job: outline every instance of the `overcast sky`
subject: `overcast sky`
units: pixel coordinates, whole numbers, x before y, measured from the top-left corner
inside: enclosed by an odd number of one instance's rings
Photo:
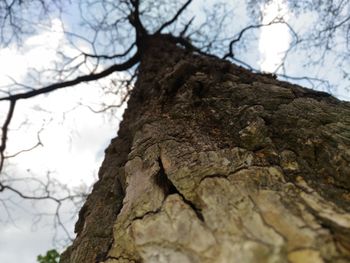
[[[86,105],[98,110],[101,102],[112,103],[119,102],[119,98],[104,94],[96,85],[83,85],[57,91],[52,94],[37,97],[30,100],[24,100],[17,104],[15,114],[11,124],[11,130],[8,141],[8,153],[15,153],[21,150],[30,148],[37,143],[37,135],[40,130],[40,139],[43,145],[27,153],[20,154],[6,163],[5,171],[9,176],[19,178],[34,176],[45,181],[48,173],[54,178],[74,189],[91,185],[97,177],[97,173],[104,156],[104,151],[112,138],[116,136],[119,123],[122,117],[122,113],[125,107],[121,107],[111,115],[97,114],[91,111]],[[56,203],[49,201],[40,201],[34,202],[24,200],[13,195],[7,195],[4,191],[0,199],[12,198],[6,204],[11,216],[10,218],[5,208],[0,202],[0,262],[8,263],[17,262],[29,263],[36,262],[37,255],[42,254],[56,246],[60,247],[61,243],[53,243],[54,238],[59,241],[66,235],[59,229],[58,237],[53,225],[53,216],[43,216],[38,223],[37,213],[54,212]],[[56,50],[65,39],[61,26],[61,21],[56,18],[51,21],[52,25],[52,32],[45,32],[31,37],[25,41],[23,50],[17,50],[11,46],[0,51],[0,85],[5,85],[11,81],[8,76],[20,82],[25,78],[28,66],[44,69],[50,67],[54,61],[58,60]],[[73,237],[74,221],[69,221],[66,225]],[[28,186],[18,183],[16,187],[25,191],[31,188],[32,184]],[[6,113],[8,106],[1,102],[0,107],[0,113]],[[62,214],[73,207],[63,207]],[[102,84],[108,85],[108,81],[103,79]],[[25,193],[31,194],[31,190]]]
[[[110,115],[96,114],[83,105],[89,105],[98,109],[101,101],[116,102],[117,98],[108,96],[94,86],[84,84],[76,87],[60,90],[53,93],[26,101],[22,101],[18,104],[11,127],[11,131],[8,143],[8,152],[13,153],[29,148],[37,143],[37,134],[41,129],[40,136],[43,147],[39,147],[28,153],[21,154],[7,163],[6,172],[15,177],[25,177],[33,175],[45,180],[47,173],[73,188],[89,185],[97,178],[97,172],[104,155],[104,151],[111,139],[115,137],[124,107]],[[52,217],[43,217],[39,223],[32,214],[52,209],[54,204],[47,201],[43,201],[32,206],[32,202],[24,201],[12,196],[5,196],[13,199],[10,206],[12,219],[8,217],[0,202],[0,262],[10,263],[14,262],[29,263],[36,262],[36,255],[45,253],[49,249],[53,248],[52,239],[55,233],[52,227]],[[52,22],[51,32],[43,32],[26,40],[24,47],[21,51],[11,47],[0,50],[0,84],[4,85],[10,81],[9,76],[19,81],[24,79],[29,65],[40,70],[50,67],[54,61],[59,60],[56,50],[66,40],[62,30],[62,23],[68,23],[53,17]],[[256,51],[260,53],[257,63],[263,71],[273,71],[280,62],[284,52],[291,42],[291,37],[287,28],[281,24],[271,27],[266,27],[262,29]],[[281,0],[275,0],[275,5],[266,6],[266,14],[264,22],[268,22],[280,12],[284,14],[288,12],[287,8],[281,4]],[[343,88],[334,92],[339,98],[350,100],[348,92]],[[241,59],[249,62],[257,58],[256,53],[243,55]],[[74,222],[70,221],[67,226],[72,235]],[[6,112],[6,105],[0,103],[0,113]],[[240,4],[242,14],[245,8]],[[103,85],[109,85],[105,79]],[[64,50],[69,53],[75,50]],[[293,73],[298,74],[296,68]],[[192,8],[197,8],[195,3]],[[63,235],[62,230],[58,235]]]

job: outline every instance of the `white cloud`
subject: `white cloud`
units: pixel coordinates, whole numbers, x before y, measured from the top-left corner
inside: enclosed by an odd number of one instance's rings
[[[96,177],[98,169],[104,156],[102,154],[112,138],[116,136],[117,128],[124,108],[117,110],[113,117],[107,120],[103,114],[95,114],[86,107],[78,105],[79,103],[97,105],[103,101],[112,103],[118,98],[105,94],[95,83],[90,85],[84,84],[78,86],[56,91],[51,94],[39,96],[29,100],[18,101],[13,119],[11,123],[7,150],[10,155],[24,149],[28,149],[36,143],[37,133],[43,127],[40,137],[44,147],[37,148],[30,152],[21,154],[14,159],[10,159],[5,168],[11,178],[27,176],[27,170],[39,178],[45,178],[48,170],[53,171],[52,175],[60,181],[73,187],[77,187],[82,183],[91,184]],[[20,51],[12,47],[0,50],[0,87],[11,83],[10,76],[20,82],[25,82],[29,66],[39,70],[43,70],[51,67],[55,61],[60,61],[56,51],[60,49],[73,56],[77,51],[65,47],[66,40],[60,20],[54,18],[51,30],[31,37],[24,43],[24,48]],[[38,227],[34,233],[31,229],[33,217],[16,206],[12,206],[16,226],[11,223],[3,224],[0,228],[0,256],[2,262],[14,262],[33,263],[39,253],[43,253],[52,246],[51,240],[53,235],[52,224],[52,219],[41,221],[40,226],[47,223],[48,227]],[[5,105],[1,103],[0,121],[3,122],[7,109]],[[52,209],[54,204],[49,202],[40,202],[41,209]],[[32,211],[31,202],[23,202],[22,207],[27,210]],[[0,206],[1,221],[6,216],[2,206]],[[100,84],[109,86],[109,79],[103,79]],[[69,222],[69,231],[73,232],[73,222]],[[21,246],[21,254],[16,252]],[[79,48],[86,49],[85,45]]]
[[[15,223],[7,223],[1,222],[0,227],[0,256],[1,262],[7,263],[16,262],[32,263],[36,262],[36,257],[40,254],[45,254],[47,250],[52,249],[53,239],[55,237],[59,240],[64,237],[60,232],[58,237],[56,231],[53,226],[53,217],[43,217],[41,221],[37,224],[33,223],[33,217],[29,216],[31,214],[26,211],[18,209],[15,215]],[[53,207],[49,201],[41,201],[36,206],[40,208],[35,208],[37,212],[47,212],[48,207]],[[30,209],[29,201],[25,202],[21,199],[17,197],[12,197],[12,200],[25,208],[29,208],[33,214],[33,208]],[[71,229],[73,226],[72,222],[66,226]]]
[[[261,71],[268,72],[274,72],[282,60],[286,50],[288,49],[291,41],[291,37],[287,26],[283,24],[275,24],[268,26],[261,28],[259,43],[260,58],[260,67]],[[267,4],[261,8],[263,8],[263,14],[264,14],[262,23],[265,24],[269,23],[278,17],[282,17],[283,16],[285,20],[288,20],[288,8],[285,3],[281,0],[275,0]]]
[[[88,104],[93,103],[97,104],[103,101],[113,102],[117,98],[108,96],[96,86],[83,84],[78,86],[57,91],[52,94],[44,95],[28,100],[19,100],[11,126],[13,130],[9,133],[8,150],[10,155],[24,149],[29,148],[36,143],[36,133],[44,126],[40,136],[44,147],[38,148],[31,152],[20,155],[11,163],[17,163],[22,169],[29,169],[39,175],[46,175],[46,170],[54,170],[63,182],[77,185],[82,180],[88,183],[92,182],[93,174],[98,168],[102,156],[96,157],[96,152],[102,152],[101,148],[106,148],[106,138],[115,137],[117,128],[123,109],[118,110],[118,114],[112,123],[105,122],[105,117],[91,112],[85,107],[78,107],[78,103]],[[66,41],[62,26],[62,22],[58,19],[53,19],[51,30],[31,37],[27,39],[21,52],[12,48],[0,49],[0,54],[4,54],[4,58],[0,62],[0,72],[6,72],[0,79],[0,84],[8,84],[8,75],[20,82],[24,82],[28,67],[35,67],[38,71],[48,69],[55,62],[60,60],[56,50],[60,49],[64,52],[74,55],[77,51],[63,45]],[[101,85],[109,85],[109,79],[103,79]]]
[[[8,84],[12,83],[10,77],[14,79],[22,79],[25,75],[27,71],[27,65],[25,61],[23,60],[23,56],[17,52],[17,50],[11,47],[8,48],[0,50],[0,58],[1,56],[0,65],[0,72],[2,73],[0,76],[0,83],[2,86]]]
[[[56,59],[57,61],[57,50],[64,39],[64,35],[61,23],[59,19],[54,19],[50,22],[52,26],[50,31],[44,31],[40,34],[29,37],[23,44],[23,48],[20,50],[14,46],[10,46],[0,50],[1,61],[0,62],[0,86],[8,85],[13,83],[12,79],[17,81],[24,80],[28,72],[28,68],[34,68],[38,70],[48,69]]]

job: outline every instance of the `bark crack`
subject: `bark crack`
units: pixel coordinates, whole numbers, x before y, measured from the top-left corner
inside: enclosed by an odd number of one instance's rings
[[[204,218],[202,214],[201,209],[197,207],[194,203],[187,199],[185,197],[176,187],[166,174],[162,161],[160,156],[158,159],[159,166],[160,168],[158,173],[156,176],[156,184],[162,189],[163,189],[165,196],[167,196],[173,194],[177,194],[183,199],[184,203],[185,203],[190,206],[195,213],[197,217],[200,221],[204,221]]]

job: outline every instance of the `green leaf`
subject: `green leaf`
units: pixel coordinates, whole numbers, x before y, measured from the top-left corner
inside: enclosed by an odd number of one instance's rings
[[[59,261],[60,254],[54,249],[47,251],[46,255],[45,256],[41,255],[40,254],[37,258],[37,262],[42,263],[58,263]]]

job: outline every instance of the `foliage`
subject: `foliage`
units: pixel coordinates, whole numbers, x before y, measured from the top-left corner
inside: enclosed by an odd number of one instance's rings
[[[37,257],[37,261],[40,263],[57,263],[59,262],[60,254],[54,249],[47,251],[46,255],[44,256],[40,255]]]

